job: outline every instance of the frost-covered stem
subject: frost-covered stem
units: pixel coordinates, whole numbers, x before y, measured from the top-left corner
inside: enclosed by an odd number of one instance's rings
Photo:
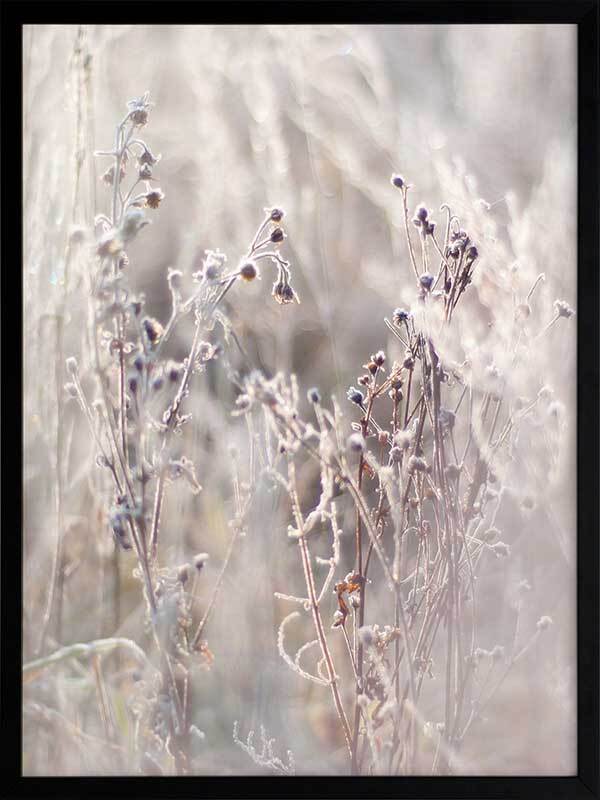
[[[161,464],[155,491],[151,529],[150,546],[151,557],[154,561],[157,555],[158,539],[158,532],[160,524],[160,519],[164,494],[165,475],[164,470]]]
[[[302,532],[299,539],[299,545],[301,553],[304,572],[313,618],[322,654],[326,664],[329,682],[335,705],[343,730],[347,746],[350,754],[352,753],[352,736],[347,718],[342,704],[333,663],[325,635],[323,624],[318,605],[309,553],[305,537]]]
[[[407,666],[409,678],[410,696],[413,706],[416,710],[416,695],[413,656],[410,651],[409,640],[409,630],[401,594],[400,582],[395,581],[386,557],[379,541],[368,510],[365,506],[362,495],[350,477],[346,476],[345,482],[360,512],[365,528],[369,534],[374,549],[379,559],[389,586],[396,595],[399,612],[402,634],[406,644]]]
[[[192,650],[198,645],[201,636],[215,605],[218,593],[221,586],[231,558],[239,533],[237,526],[232,535],[222,567],[213,589],[211,597],[205,612],[200,622],[197,630],[192,642]]]
[[[62,648],[46,656],[24,664],[22,670],[23,678],[25,682],[33,680],[50,667],[74,658],[83,658],[111,651],[118,648],[124,648],[134,655],[140,663],[146,666],[152,666],[143,650],[132,640],[120,637],[111,637],[113,638],[100,639],[85,643],[77,643]]]
[[[184,397],[197,354],[201,325],[197,318],[192,344],[180,385],[170,410],[164,435],[159,462],[159,471],[155,493],[150,540],[150,551],[152,560],[156,559],[158,546],[158,536],[165,482],[165,467],[163,460],[172,431],[177,420],[178,412]]]
[[[337,713],[341,723],[349,754],[352,755],[352,736],[347,718],[340,697],[336,673],[324,630],[309,552],[304,529],[304,522],[300,508],[296,486],[296,480],[294,464],[290,461],[288,466],[290,481],[290,494],[295,518],[299,533],[298,545],[300,549],[307,591],[315,627],[322,655],[326,665],[328,679]]]
[[[352,747],[352,774],[358,774],[359,768],[357,756],[361,710],[358,701],[358,696],[362,691],[363,663],[363,646],[360,637],[356,637],[356,648],[353,663],[356,679],[356,693]],[[355,536],[356,556],[356,571],[361,578],[365,577],[363,567],[362,524],[360,512],[357,506],[356,511],[356,532]],[[361,580],[359,591],[358,628],[363,627],[365,618],[366,580]],[[374,391],[370,391],[367,409],[364,419],[361,424],[363,438],[367,436],[375,395]],[[362,489],[362,482],[365,462],[363,453],[361,452],[358,467],[357,484],[360,492]]]
[[[407,199],[407,189],[405,185],[402,189],[403,207],[403,212],[405,231],[410,258],[417,281],[419,281],[419,273],[410,235],[410,229],[408,220],[409,214]]]
[[[114,321],[115,337],[119,344],[119,430],[123,455],[126,463],[128,462],[127,447],[127,424],[125,400],[125,369],[123,348],[125,321],[124,314],[120,314]],[[115,160],[113,180],[112,215],[111,220],[113,227],[117,227],[117,222],[120,215],[118,211],[118,202],[121,179],[121,163],[123,154],[122,139],[123,130],[127,120],[128,116],[117,126],[115,134]],[[118,276],[118,256],[112,258],[113,266],[113,276]],[[115,303],[117,292],[115,288]]]

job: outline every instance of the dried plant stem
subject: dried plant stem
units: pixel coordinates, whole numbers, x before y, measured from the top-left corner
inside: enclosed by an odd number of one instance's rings
[[[187,391],[188,384],[197,356],[201,327],[200,320],[197,319],[192,343],[179,388],[170,409],[163,438],[159,459],[159,472],[156,485],[150,536],[150,552],[152,560],[156,560],[158,549],[158,539],[161,513],[165,484],[165,473],[166,465],[162,462],[167,452],[169,441],[177,421],[180,408]]]
[[[118,648],[123,648],[129,651],[140,663],[153,669],[144,651],[131,639],[120,637],[112,637],[93,641],[86,643],[78,643],[64,647],[53,653],[25,664],[22,668],[23,681],[28,682],[35,679],[51,666],[73,659],[86,658],[98,654],[109,652]]]
[[[65,267],[61,307],[56,316],[57,359],[55,369],[55,382],[57,407],[56,443],[55,458],[56,480],[56,537],[46,609],[41,625],[40,634],[36,653],[41,653],[50,625],[53,613],[56,615],[56,638],[59,642],[62,638],[62,601],[64,577],[63,572],[63,555],[64,513],[63,506],[65,485],[64,442],[64,415],[65,415],[63,366],[65,362],[64,356],[65,328],[64,321],[67,310],[67,293],[69,286],[69,277],[72,249],[68,242],[65,247]]]
[[[290,480],[290,496],[299,533],[298,543],[300,550],[306,586],[315,628],[321,651],[327,670],[327,677],[350,756],[352,756],[352,735],[339,692],[338,680],[324,630],[309,552],[304,529],[304,522],[300,508],[297,492],[295,470],[293,462],[288,461],[288,472]]]
[[[410,261],[418,283],[420,275],[417,265],[410,235],[409,222],[409,212],[407,200],[407,186],[402,186],[403,210],[403,217],[407,242],[409,251]]]
[[[222,584],[237,540],[239,535],[239,530],[235,528],[231,537],[224,560],[223,564],[212,591],[209,602],[192,641],[192,648],[194,648],[199,644],[201,636],[213,610],[217,599],[218,594]]]
[[[304,534],[300,535],[299,544],[313,619],[322,654],[326,665],[328,678],[335,705],[343,730],[344,735],[350,756],[352,755],[352,736],[349,725],[342,703],[333,662],[326,638],[318,604],[308,548]]]

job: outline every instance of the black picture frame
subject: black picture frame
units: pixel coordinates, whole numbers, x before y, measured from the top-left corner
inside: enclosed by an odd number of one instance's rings
[[[2,439],[2,641],[0,797],[122,797],[135,795],[143,798],[192,797],[221,798],[255,796],[269,797],[492,798],[541,798],[551,800],[600,797],[599,766],[599,517],[598,513],[599,437],[599,203],[598,56],[600,8],[598,0],[461,2],[382,2],[271,2],[167,2],[18,2],[7,0],[1,4],[2,57],[2,368],[3,390]],[[573,777],[489,777],[391,778],[319,777],[83,778],[26,778],[21,776],[21,516],[22,434],[21,308],[23,293],[21,270],[21,68],[21,27],[33,23],[70,24],[85,22],[100,24],[138,22],[142,16],[145,23],[238,21],[245,24],[280,23],[463,23],[560,23],[578,26],[578,146],[577,441],[577,643],[578,770]]]

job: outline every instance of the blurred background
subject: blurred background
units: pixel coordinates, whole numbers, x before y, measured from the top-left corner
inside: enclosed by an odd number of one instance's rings
[[[84,259],[65,271],[65,244],[75,225],[90,231],[95,214],[109,212],[110,192],[98,179],[108,165],[91,153],[109,148],[128,101],[149,91],[155,106],[142,136],[162,159],[155,171],[166,199],[129,251],[131,284],[146,295],[147,311],[164,323],[169,316],[168,267],[182,269],[187,292],[207,248],[223,250],[233,267],[246,250],[267,206],[286,210],[284,251],[302,304],[280,307],[269,298],[274,275],[263,265],[261,281],[232,289],[226,311],[246,354],[234,364],[242,374],[254,368],[296,373],[302,396],[311,385],[342,400],[370,354],[383,346],[390,358],[401,353],[382,322],[396,307],[413,303],[414,287],[405,247],[400,194],[389,184],[394,171],[412,185],[410,200],[425,203],[441,224],[440,204],[448,203],[477,243],[482,259],[466,302],[465,340],[501,361],[503,315],[512,315],[541,272],[546,276],[536,291],[530,331],[539,332],[553,317],[556,298],[574,305],[576,290],[576,30],[569,26],[27,26],[24,30],[24,326],[25,398],[24,661],[38,654],[58,530],[62,530],[60,624],[52,618],[50,642],[56,646],[116,634],[140,640],[145,636],[139,583],[131,577],[133,555],[117,554],[93,486],[94,455],[79,407],[64,398],[64,358],[83,355],[88,303]],[[556,403],[552,425],[541,417],[528,442],[528,469],[514,466],[515,506],[533,497],[533,509],[504,533],[513,548],[509,565],[491,564],[481,646],[510,642],[514,627],[514,588],[521,579],[531,584],[521,630],[532,630],[541,613],[553,616],[552,631],[509,678],[460,757],[465,774],[573,774],[575,770],[575,324],[562,319],[545,334],[528,369],[514,375],[508,392],[529,398],[548,386]],[[195,688],[194,720],[207,737],[195,760],[198,773],[245,774],[260,770],[232,740],[233,722],[239,719],[241,735],[263,724],[282,752],[293,750],[299,774],[343,772],[344,758],[328,693],[288,670],[276,650],[277,627],[289,609],[273,592],[302,593],[298,554],[286,536],[287,514],[273,493],[259,488],[251,531],[238,544],[206,636],[215,659]],[[196,381],[188,405],[194,416],[192,440],[202,494],[195,498],[177,483],[166,496],[164,562],[172,567],[202,550],[210,554],[202,590],[207,598],[227,549],[232,511],[231,446],[244,453],[246,428],[230,414],[236,393],[217,363]],[[72,747],[67,730],[27,712],[24,718],[24,771],[28,774],[112,773],[110,753],[90,759]],[[93,730],[89,682],[65,669],[43,680],[24,699],[57,711],[63,720]],[[173,358],[185,357],[192,327],[183,323],[170,344]],[[303,479],[309,498],[317,477],[308,466]],[[123,680],[114,687],[115,698],[127,696]],[[351,541],[343,550],[351,567]]]

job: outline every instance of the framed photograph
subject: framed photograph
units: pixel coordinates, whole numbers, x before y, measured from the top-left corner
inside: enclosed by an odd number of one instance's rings
[[[197,797],[598,798],[598,774],[598,342],[598,0],[559,2],[438,2],[2,3],[3,420],[2,663],[3,797]]]

